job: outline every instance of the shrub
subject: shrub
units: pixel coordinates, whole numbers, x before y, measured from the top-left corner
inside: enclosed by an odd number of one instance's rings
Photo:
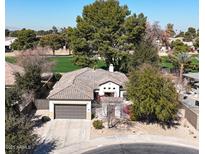
[[[91,119],[94,119],[95,117],[95,113],[92,113],[91,115]]]
[[[55,80],[58,81],[59,81],[62,76],[60,73],[55,73],[54,76]]]
[[[43,116],[41,119],[43,123],[44,123],[51,120],[50,117],[46,116]]]
[[[95,120],[93,123],[94,128],[97,129],[102,129],[103,128],[103,124],[102,120]]]

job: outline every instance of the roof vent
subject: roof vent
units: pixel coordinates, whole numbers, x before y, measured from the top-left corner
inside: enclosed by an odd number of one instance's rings
[[[113,64],[110,64],[109,67],[109,72],[114,72],[114,68]]]

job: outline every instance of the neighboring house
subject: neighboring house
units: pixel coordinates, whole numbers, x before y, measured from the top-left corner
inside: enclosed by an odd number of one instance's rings
[[[183,74],[183,78],[184,82],[185,85],[189,85],[189,88],[184,87],[185,90],[181,91],[180,94],[180,100],[182,103],[185,110],[185,118],[191,123],[194,128],[198,129],[198,123],[199,105],[199,74],[197,73],[185,73],[187,74]]]
[[[172,37],[168,38],[169,43],[171,43],[172,41],[181,40],[179,41],[183,42],[183,37],[179,37],[173,38],[175,37]]]
[[[22,74],[24,73],[24,69],[20,66],[16,65],[6,62],[5,63],[5,88],[10,88],[14,87],[15,83],[15,74],[18,73]],[[22,113],[27,113],[31,110],[33,106],[32,107],[32,103],[28,102],[24,103],[23,103],[19,105],[19,108]],[[23,97],[25,96],[24,94]]]
[[[21,67],[17,65],[12,64],[8,62],[5,62],[5,86],[8,87],[14,86],[15,82],[15,73],[24,73],[24,69]]]
[[[6,37],[5,40],[5,49],[6,53],[7,51],[11,51],[11,44],[18,38],[14,37]]]
[[[199,106],[199,74],[197,73],[185,73],[187,74],[183,74],[184,80],[188,83],[186,84],[190,85],[190,90],[188,92],[187,97],[190,99],[189,104],[189,105],[194,106]]]
[[[188,46],[191,50],[190,54],[194,53],[195,54],[198,52],[197,49],[196,50],[193,44],[193,41],[188,41],[190,42],[183,41],[184,38],[183,37],[171,38],[170,36],[169,40],[169,44],[170,43],[174,41],[179,40],[184,44]]]
[[[48,97],[49,101],[49,109],[50,115],[52,119],[91,119],[92,109],[96,104],[100,104],[102,108],[100,108],[101,112],[106,111],[106,104],[110,104],[110,101],[119,104],[123,102],[123,98],[125,83],[128,80],[125,74],[118,72],[114,72],[114,68],[111,64],[108,71],[101,69],[97,69],[85,68],[71,72],[65,73],[61,78],[54,86]],[[116,116],[120,116],[121,109],[116,106]],[[106,112],[105,115],[106,117]]]

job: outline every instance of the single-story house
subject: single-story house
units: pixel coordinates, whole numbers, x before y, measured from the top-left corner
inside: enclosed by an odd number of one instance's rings
[[[20,73],[20,74],[24,73],[24,69],[20,66],[7,62],[5,62],[5,85],[6,87],[10,87],[14,85],[15,83],[15,73]]]
[[[185,84],[190,86],[191,87],[187,89],[189,90],[182,91],[179,96],[181,97],[179,97],[184,109],[185,109],[185,117],[192,126],[196,129],[198,129],[198,122],[199,104],[199,74],[197,73],[185,73],[187,74],[183,74],[183,77]]]
[[[49,101],[49,109],[50,115],[52,119],[91,119],[91,110],[95,103],[105,104],[109,104],[109,100],[116,103],[121,103],[122,101],[123,95],[125,91],[125,84],[128,79],[127,79],[126,75],[120,72],[114,71],[114,66],[110,64],[109,71],[101,69],[97,69],[85,68],[63,74],[61,78],[54,86],[52,90],[47,98]],[[119,111],[115,111],[116,115],[120,116]],[[103,111],[106,111],[106,105],[104,105]],[[119,110],[119,106],[116,106],[116,110]]]
[[[6,37],[5,40],[5,49],[6,53],[7,51],[11,51],[11,44],[18,38],[16,37]]]
[[[193,80],[196,82],[200,81],[199,80],[199,73],[185,73],[187,74],[183,74],[183,77],[188,79]]]

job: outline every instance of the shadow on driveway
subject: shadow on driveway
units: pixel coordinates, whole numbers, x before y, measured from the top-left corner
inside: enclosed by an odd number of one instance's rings
[[[32,153],[35,154],[46,154],[53,151],[56,147],[56,141],[55,140],[53,141],[48,141],[44,140],[38,144]]]

